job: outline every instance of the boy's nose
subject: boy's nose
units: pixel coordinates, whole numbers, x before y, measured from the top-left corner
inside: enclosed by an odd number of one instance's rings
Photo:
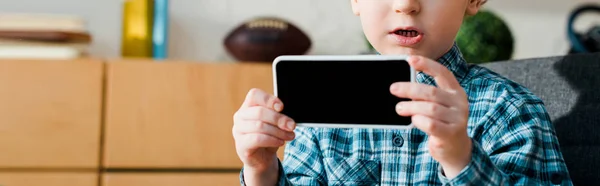
[[[417,14],[420,10],[420,4],[418,0],[394,0],[393,6],[394,10],[396,13],[405,14]]]

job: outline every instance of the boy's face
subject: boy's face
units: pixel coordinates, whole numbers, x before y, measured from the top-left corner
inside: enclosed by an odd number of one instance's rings
[[[479,9],[481,5],[481,0],[351,0],[354,13],[360,17],[365,35],[377,51],[382,54],[396,54],[421,55],[432,59],[436,59],[440,57],[450,49],[453,43],[465,15],[474,15]]]

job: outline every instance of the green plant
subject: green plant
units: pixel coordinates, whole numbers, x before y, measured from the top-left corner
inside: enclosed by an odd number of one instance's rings
[[[478,14],[466,18],[457,35],[456,41],[465,59],[469,63],[484,63],[511,59],[514,48],[514,39],[510,29],[503,19],[490,10],[482,10]]]

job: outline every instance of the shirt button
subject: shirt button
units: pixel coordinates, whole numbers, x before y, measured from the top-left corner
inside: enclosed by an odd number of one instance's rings
[[[404,142],[404,139],[401,137],[403,136],[397,135],[393,138],[392,144],[393,143],[394,146],[398,147],[402,147]]]
[[[557,173],[555,173],[551,175],[551,181],[552,183],[557,185],[562,183],[563,179],[562,175]]]

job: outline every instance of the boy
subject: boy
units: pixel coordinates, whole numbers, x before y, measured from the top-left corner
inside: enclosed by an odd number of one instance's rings
[[[396,96],[414,100],[398,103],[397,110],[398,115],[411,117],[416,128],[411,130],[349,129],[296,128],[293,119],[278,113],[284,105],[279,99],[260,90],[254,89],[249,92],[244,103],[234,116],[233,134],[238,155],[244,164],[240,177],[242,185],[438,185],[572,185],[552,125],[541,100],[523,87],[481,67],[467,65],[455,44],[454,39],[464,17],[476,14],[485,0],[351,0],[353,12],[360,17],[365,35],[380,54],[410,54],[409,64],[419,71],[417,78],[419,83],[395,83],[390,86],[390,93]],[[283,163],[276,157],[276,150],[288,140]]]

